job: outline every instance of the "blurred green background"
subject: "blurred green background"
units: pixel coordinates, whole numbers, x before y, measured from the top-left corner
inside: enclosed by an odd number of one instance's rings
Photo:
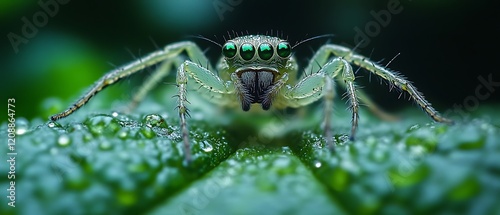
[[[6,102],[7,97],[16,98],[17,115],[30,119],[37,116],[46,117],[50,113],[65,107],[77,99],[82,92],[106,72],[156,49],[152,40],[161,47],[172,42],[184,40],[194,40],[206,51],[209,57],[215,61],[219,55],[219,48],[211,43],[190,36],[201,35],[221,43],[231,31],[255,33],[280,32],[293,43],[316,35],[335,34],[332,39],[320,39],[306,43],[296,48],[295,54],[303,65],[317,48],[328,41],[353,47],[356,43],[360,33],[373,32],[359,52],[385,65],[400,52],[398,57],[390,63],[390,68],[399,71],[410,79],[439,110],[445,110],[464,103],[464,99],[474,94],[479,82],[476,77],[492,75],[492,80],[500,80],[498,70],[493,64],[496,54],[490,54],[498,45],[498,34],[500,26],[491,1],[432,1],[388,0],[299,1],[199,0],[88,1],[78,0],[44,0],[52,14],[47,14],[39,2],[24,0],[20,1],[1,1],[0,6],[0,43],[1,93],[1,101]],[[378,79],[369,80],[369,74],[362,72],[358,74],[360,85],[366,88],[379,104],[389,110],[398,109],[412,103],[398,100],[398,93],[388,93],[388,87],[379,83]],[[110,98],[126,101],[144,78],[139,75],[109,89]],[[397,9],[385,23],[381,23],[373,14],[380,14],[391,8]],[[479,104],[498,101],[499,93],[494,92]],[[28,32],[24,18],[35,25],[36,33]],[[1,105],[1,111],[6,113],[6,105]],[[50,3],[57,3],[57,9]],[[20,43],[21,36],[26,43]]]

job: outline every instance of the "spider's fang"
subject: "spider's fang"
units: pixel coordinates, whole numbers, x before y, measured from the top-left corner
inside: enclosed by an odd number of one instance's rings
[[[271,94],[269,89],[271,89],[274,83],[274,75],[272,72],[260,70],[248,70],[241,73],[239,78],[240,78],[242,85],[240,91],[241,95],[242,109],[247,112],[250,108],[250,104],[255,103],[261,103],[263,109],[268,110],[271,105]]]

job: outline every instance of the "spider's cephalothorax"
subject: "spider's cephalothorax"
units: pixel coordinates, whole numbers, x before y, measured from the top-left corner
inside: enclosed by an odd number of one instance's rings
[[[283,75],[284,69],[290,60],[291,54],[291,45],[285,40],[275,37],[256,35],[251,35],[236,38],[228,41],[222,46],[223,62],[227,67],[223,68],[224,72],[230,73],[235,85],[237,93],[241,102],[242,110],[249,111],[251,103],[261,103],[263,110],[268,110],[271,106],[272,101],[279,87],[276,83]]]
[[[401,76],[385,67],[378,64],[346,47],[332,44],[323,45],[314,55],[298,78],[299,69],[292,55],[292,48],[288,42],[280,38],[260,35],[249,35],[230,39],[221,46],[223,55],[217,66],[218,72],[210,65],[202,50],[195,44],[189,41],[170,44],[164,48],[114,70],[106,74],[85,94],[75,103],[61,113],[51,116],[51,120],[55,121],[70,115],[85,104],[96,94],[106,87],[115,83],[150,66],[161,63],[157,70],[146,82],[133,98],[131,107],[135,106],[160,80],[169,74],[173,65],[177,68],[176,85],[178,89],[178,111],[186,161],[191,161],[189,135],[186,117],[188,113],[187,88],[188,83],[199,89],[204,89],[202,95],[215,104],[230,106],[241,104],[242,109],[246,111],[250,109],[251,104],[261,104],[263,110],[270,109],[272,103],[275,108],[298,107],[305,106],[317,100],[323,99],[324,109],[324,123],[325,141],[327,145],[333,148],[332,136],[330,126],[335,84],[339,85],[345,89],[352,113],[351,140],[353,139],[357,129],[358,119],[359,99],[375,113],[382,113],[377,107],[355,84],[355,76],[351,65],[357,66],[387,81],[390,85],[408,93],[413,100],[436,122],[451,123],[452,121],[441,116],[412,84]],[[187,55],[187,61],[183,55]],[[194,80],[189,83],[188,79]]]

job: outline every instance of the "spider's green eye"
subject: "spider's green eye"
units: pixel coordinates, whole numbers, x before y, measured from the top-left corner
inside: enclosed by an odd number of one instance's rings
[[[273,55],[273,47],[268,43],[263,43],[259,45],[258,53],[259,57],[263,60],[269,60]]]
[[[226,43],[225,43],[222,49],[222,54],[227,58],[231,58],[235,56],[237,51],[236,46],[236,44],[232,42],[228,42]]]
[[[252,59],[255,53],[255,49],[253,45],[249,43],[245,43],[241,45],[240,52],[241,57],[245,60],[249,60]]]
[[[291,54],[291,47],[289,43],[287,42],[280,42],[277,47],[277,53],[280,57],[285,58],[289,57]]]

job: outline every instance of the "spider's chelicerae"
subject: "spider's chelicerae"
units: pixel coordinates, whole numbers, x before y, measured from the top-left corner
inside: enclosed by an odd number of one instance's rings
[[[186,121],[188,113],[186,96],[188,79],[192,79],[195,86],[208,90],[203,95],[216,104],[227,105],[234,105],[239,103],[244,111],[248,111],[251,107],[256,108],[253,104],[260,105],[262,109],[267,110],[271,108],[301,107],[323,98],[324,102],[324,128],[326,143],[332,148],[330,125],[330,117],[334,95],[335,82],[346,88],[352,113],[351,140],[355,136],[358,120],[359,100],[376,110],[373,104],[363,92],[357,89],[354,82],[355,76],[351,64],[358,66],[384,79],[392,85],[408,93],[411,97],[434,121],[446,123],[452,123],[452,121],[441,116],[412,84],[401,76],[359,54],[354,53],[351,49],[342,46],[331,44],[323,45],[315,54],[301,76],[297,79],[299,68],[292,54],[292,47],[286,40],[276,37],[260,35],[248,35],[230,39],[222,45],[222,56],[215,71],[211,65],[204,65],[209,61],[200,48],[192,42],[180,42],[168,45],[164,48],[105,74],[91,89],[65,111],[50,117],[55,121],[70,115],[85,104],[96,94],[106,87],[115,83],[124,78],[155,64],[162,63],[151,77],[133,98],[133,104],[137,104],[153,86],[169,73],[172,66],[177,66],[176,83],[178,90],[178,111],[184,147],[185,161],[190,161],[190,148],[188,127]],[[188,60],[182,61],[184,53],[187,54]]]

